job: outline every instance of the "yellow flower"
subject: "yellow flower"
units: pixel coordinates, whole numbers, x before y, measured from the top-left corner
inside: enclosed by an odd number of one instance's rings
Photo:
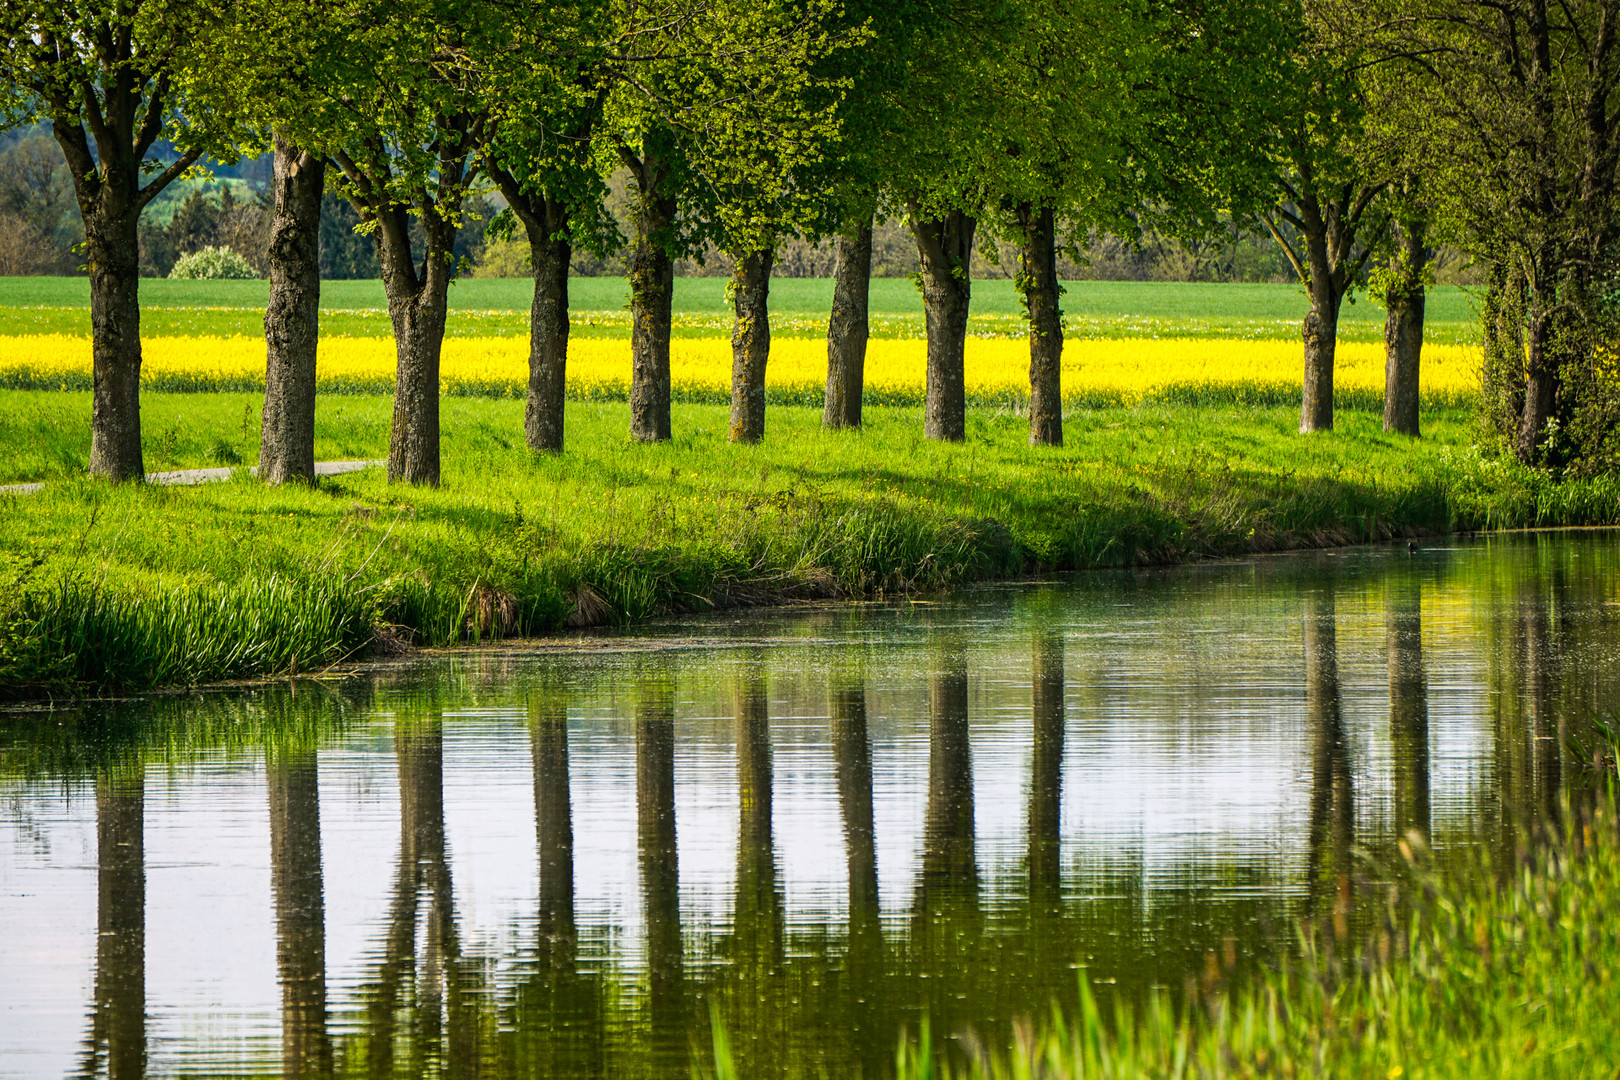
[[[1066,400],[1108,399],[1129,403],[1184,388],[1211,390],[1252,388],[1285,392],[1301,384],[1301,345],[1287,340],[1132,339],[1069,341],[1063,350],[1062,387]],[[239,335],[227,337],[154,337],[143,339],[143,382],[154,390],[250,390],[263,386],[266,347],[262,338]],[[445,393],[522,397],[527,384],[528,342],[520,337],[451,337],[443,342],[440,379]],[[0,386],[87,389],[91,371],[90,339],[71,335],[0,336]],[[328,337],[319,346],[318,379],[324,391],[385,392],[392,387],[395,365],[393,341],[383,337]],[[1028,343],[1013,339],[970,338],[966,349],[966,384],[972,401],[1017,403],[1028,397]],[[915,402],[925,387],[926,343],[921,340],[879,340],[870,342],[864,379],[869,402]],[[571,397],[623,398],[630,381],[630,348],[627,340],[582,338],[570,342],[567,371]],[[712,338],[675,339],[671,344],[671,377],[678,398],[723,400],[730,390],[731,348],[728,339]],[[818,395],[826,379],[826,343],[821,338],[779,337],[772,342],[766,382],[782,401]],[[1429,344],[1422,350],[1422,393],[1453,398],[1476,390],[1481,353],[1477,347]],[[1384,383],[1384,348],[1378,343],[1340,343],[1337,350],[1335,384],[1342,391],[1379,395]]]

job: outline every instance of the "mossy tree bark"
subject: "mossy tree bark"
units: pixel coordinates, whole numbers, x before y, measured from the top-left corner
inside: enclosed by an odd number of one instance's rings
[[[1062,445],[1061,361],[1063,338],[1059,300],[1061,287],[1057,277],[1055,212],[1050,204],[1022,203],[1016,212],[1022,237],[1019,283],[1029,324],[1030,368],[1030,393],[1029,420],[1031,445]]]
[[[674,172],[670,160],[650,145],[638,155],[620,146],[620,159],[630,169],[638,194],[633,213],[636,235],[630,275],[632,325],[631,436],[641,442],[667,441],[672,435],[670,413],[671,400],[670,349],[674,263],[671,253],[678,205],[670,189]]]
[[[564,419],[566,396],[566,367],[569,332],[569,272],[573,251],[568,204],[545,192],[525,191],[518,179],[504,169],[493,167],[488,171],[525,229],[530,249],[534,288],[531,310],[529,376],[525,408],[525,440],[533,452],[561,452],[564,447]]]
[[[1426,223],[1419,219],[1408,219],[1400,224],[1400,244],[1396,264],[1401,273],[1400,279],[1391,283],[1386,295],[1387,311],[1385,333],[1386,361],[1386,385],[1384,401],[1384,430],[1416,437],[1420,434],[1420,366],[1426,299],[1424,273],[1429,253],[1425,245]]]
[[[732,281],[732,298],[735,312],[732,339],[733,359],[729,437],[731,442],[756,443],[763,438],[765,427],[765,379],[771,336],[768,305],[770,277],[774,260],[774,248],[746,253],[737,259]]]
[[[864,366],[869,335],[869,302],[873,237],[873,220],[869,215],[850,232],[839,235],[837,242],[833,300],[828,327],[828,371],[823,424],[828,429],[861,427],[864,384]]]
[[[965,439],[965,344],[971,296],[970,263],[977,220],[960,210],[952,210],[936,217],[924,217],[914,205],[909,219],[921,261],[927,344],[927,369],[923,434],[930,439],[961,441]]]
[[[325,162],[278,135],[275,140],[273,171],[274,208],[268,251],[270,290],[265,319],[267,354],[265,397],[261,423],[260,479],[268,484],[314,480],[314,436],[320,284],[319,249],[321,206],[325,185]]]

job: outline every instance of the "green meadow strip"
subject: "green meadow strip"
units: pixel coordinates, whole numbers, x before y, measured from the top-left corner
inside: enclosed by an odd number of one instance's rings
[[[1267,408],[1299,404],[1300,390],[1297,383],[1261,383],[1192,382],[1169,384],[1138,395],[1110,389],[1094,388],[1064,394],[1067,409],[1106,409],[1149,403],[1195,406],[1240,406]],[[262,376],[227,377],[215,374],[147,372],[141,380],[144,391],[187,394],[262,393],[265,385]],[[88,391],[94,388],[90,373],[42,373],[26,367],[0,368],[0,390],[39,391]],[[448,397],[503,399],[523,399],[528,388],[522,379],[465,379],[449,377],[441,380],[441,392]],[[322,395],[390,395],[395,387],[392,376],[319,378],[317,389]],[[568,385],[567,400],[586,403],[627,403],[629,381],[574,382]],[[767,386],[766,404],[821,409],[824,401],[824,386],[808,384]],[[924,403],[924,388],[868,385],[863,392],[867,406],[917,408]],[[965,395],[968,408],[1022,410],[1028,406],[1028,394],[1011,390],[982,391],[970,388]],[[671,400],[681,404],[729,405],[729,391],[720,386],[693,386],[674,384]],[[1382,411],[1383,393],[1372,388],[1336,388],[1336,409]],[[1426,391],[1420,400],[1427,410],[1472,408],[1479,398],[1476,391]]]

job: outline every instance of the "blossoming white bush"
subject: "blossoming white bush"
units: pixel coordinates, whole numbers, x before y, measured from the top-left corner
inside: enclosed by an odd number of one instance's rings
[[[215,247],[211,245],[181,257],[174,265],[169,276],[173,279],[251,279],[259,277],[246,259],[226,246]]]

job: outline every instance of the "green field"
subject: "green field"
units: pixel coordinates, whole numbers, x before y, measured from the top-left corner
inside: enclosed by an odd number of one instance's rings
[[[1063,306],[1070,336],[1099,337],[1164,336],[1294,338],[1308,306],[1300,288],[1295,285],[1069,282]],[[258,334],[269,286],[263,281],[190,281],[151,279],[142,282],[143,330],[163,334]],[[0,334],[87,333],[88,280],[83,278],[0,278]],[[500,336],[526,333],[532,286],[525,279],[465,279],[451,288],[451,334]],[[331,281],[323,283],[323,331],[329,334],[367,336],[390,333],[379,281]],[[822,334],[832,291],[831,280],[782,278],[771,283],[773,326],[780,333]],[[589,316],[578,319],[575,332],[596,337],[628,334],[627,283],[621,278],[575,278],[571,283],[571,307]],[[705,336],[730,332],[722,278],[678,278],[674,302],[678,334]],[[872,284],[873,331],[879,336],[916,337],[923,332],[921,300],[909,279],[875,279]],[[1479,338],[1473,291],[1445,285],[1430,291],[1426,338],[1441,343],[1473,342]],[[1022,335],[1025,331],[1012,281],[997,278],[974,283],[974,333]],[[1384,311],[1364,298],[1343,308],[1340,334],[1347,340],[1382,340]]]

